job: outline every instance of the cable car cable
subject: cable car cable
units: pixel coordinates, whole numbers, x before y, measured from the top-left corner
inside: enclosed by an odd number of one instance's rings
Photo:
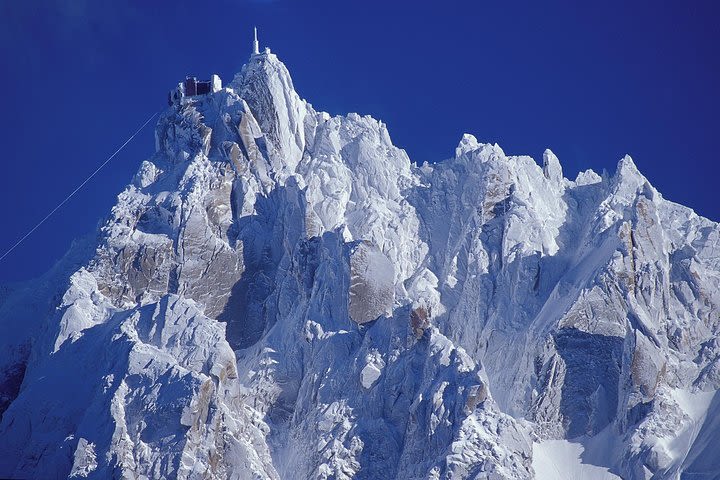
[[[98,167],[81,183],[43,218],[0,257],[0,262],[36,230],[59,209],[68,201],[86,184],[104,167],[148,124],[160,112],[155,112],[111,155]]]

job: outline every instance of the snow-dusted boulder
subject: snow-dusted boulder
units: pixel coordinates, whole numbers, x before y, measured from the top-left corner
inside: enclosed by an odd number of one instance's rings
[[[367,242],[360,242],[350,251],[350,283],[348,295],[349,299],[349,314],[352,320],[361,324],[377,319],[380,315],[391,315],[394,304],[394,267],[390,260],[381,252],[377,246]]]

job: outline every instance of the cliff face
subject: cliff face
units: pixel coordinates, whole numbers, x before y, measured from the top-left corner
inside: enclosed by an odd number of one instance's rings
[[[575,444],[600,478],[676,478],[678,474],[720,471],[711,447],[720,434],[713,422],[719,384],[720,226],[662,198],[625,156],[612,177],[584,171],[574,182],[564,178],[558,158],[546,150],[541,167],[530,157],[507,157],[500,148],[464,135],[453,159],[417,167],[393,144],[383,123],[353,114],[337,118],[316,111],[296,93],[286,68],[273,54],[255,55],[225,90],[189,99],[163,113],[156,128],[156,153],[142,165],[95,237],[78,243],[56,268],[30,287],[5,292],[0,303],[0,453],[0,475],[14,477],[239,478],[543,478],[557,451]]]

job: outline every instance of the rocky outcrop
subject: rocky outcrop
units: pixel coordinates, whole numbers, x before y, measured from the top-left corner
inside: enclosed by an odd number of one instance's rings
[[[352,248],[350,254],[350,285],[348,293],[350,318],[357,323],[362,324],[374,320],[383,315],[391,316],[394,304],[394,268],[392,263],[377,246],[367,242],[362,242]]]

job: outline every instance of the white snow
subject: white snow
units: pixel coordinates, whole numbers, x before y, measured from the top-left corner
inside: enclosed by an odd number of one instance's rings
[[[607,468],[582,462],[585,448],[581,443],[575,443],[568,440],[547,440],[533,443],[533,456],[532,465],[536,475],[536,480],[580,479],[585,480],[619,480],[622,478],[609,472]]]
[[[78,442],[77,447],[74,454],[73,467],[70,473],[70,478],[87,477],[97,468],[97,460],[95,450],[95,444],[88,442],[85,438],[80,438]]]
[[[689,415],[694,422],[702,423],[706,417],[711,403],[717,391],[692,391],[685,389],[672,389],[671,394],[672,398],[675,400],[685,413]]]
[[[709,412],[710,406],[716,394],[715,391],[704,392],[700,391],[693,392],[685,389],[672,389],[671,396],[678,404],[684,413],[690,417],[689,422],[683,422],[683,426],[679,430],[675,432],[673,437],[658,440],[659,444],[666,447],[665,451],[671,458],[683,460],[695,441],[706,419]]]
[[[376,365],[372,364],[367,364],[361,372],[361,382],[364,388],[369,389],[381,375],[381,370]]]

